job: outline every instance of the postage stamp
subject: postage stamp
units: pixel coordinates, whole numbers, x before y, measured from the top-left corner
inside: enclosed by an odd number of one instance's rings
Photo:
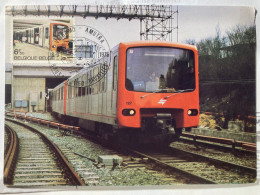
[[[48,62],[48,60],[61,61],[67,61],[71,62],[73,54],[73,33],[72,29],[73,23],[73,19],[69,18],[65,19],[60,18],[56,19],[34,18],[28,18],[25,17],[17,19],[16,18],[11,21],[13,25],[11,29],[13,30],[12,35],[13,33],[12,61],[17,64],[26,62],[37,63]]]
[[[154,186],[162,188],[186,184],[255,184],[259,178],[259,162],[260,114],[257,109],[256,72],[257,41],[256,36],[256,20],[257,12],[254,6],[192,6],[172,5],[159,0],[156,4],[147,2],[143,4],[94,4],[89,3],[70,5],[6,5],[5,10],[5,122],[4,141],[5,147],[4,184],[9,187],[39,187],[86,186],[98,187],[105,186]],[[18,152],[8,152],[12,137],[16,133],[19,141]],[[44,134],[40,136],[30,133],[31,128]],[[7,162],[8,154],[13,154],[15,161]],[[56,147],[47,146],[52,141]],[[87,139],[94,136],[93,140]],[[50,148],[60,149],[55,151]]]

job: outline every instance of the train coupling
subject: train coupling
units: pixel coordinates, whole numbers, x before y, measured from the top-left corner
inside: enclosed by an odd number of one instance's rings
[[[155,119],[156,117],[156,126],[160,129],[161,129],[163,133],[166,132],[164,133],[174,132],[173,122],[171,121],[173,121],[172,117],[170,113],[157,113]]]

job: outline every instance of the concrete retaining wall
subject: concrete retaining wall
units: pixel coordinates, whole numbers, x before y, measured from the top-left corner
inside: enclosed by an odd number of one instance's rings
[[[233,132],[229,130],[221,130],[221,131],[213,129],[193,128],[190,133],[194,133],[195,134],[208,136],[217,137],[223,138],[234,139],[237,141],[241,141],[253,143],[256,143],[256,134],[252,133],[238,132]]]

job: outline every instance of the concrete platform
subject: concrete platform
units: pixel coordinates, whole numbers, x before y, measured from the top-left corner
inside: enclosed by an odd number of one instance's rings
[[[239,132],[235,132],[230,130],[224,129],[226,130],[220,130],[205,128],[192,128],[190,132],[187,133],[193,133],[193,134],[209,136],[223,138],[234,139],[237,141],[241,141],[253,143],[256,143],[257,139],[256,134],[254,133]]]

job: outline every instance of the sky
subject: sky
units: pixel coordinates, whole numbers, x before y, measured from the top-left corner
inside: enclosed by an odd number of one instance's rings
[[[254,25],[254,19],[255,15],[254,8],[250,7],[234,6],[210,6],[212,7],[206,6],[179,6],[179,26],[178,24],[179,30],[179,41],[182,42],[188,39],[192,39],[196,41],[199,41],[206,38],[210,37],[214,37],[216,34],[216,28],[218,25],[222,36],[228,31],[230,31],[236,27],[237,25],[248,26]]]
[[[198,42],[203,39],[216,36],[216,27],[218,26],[220,30],[222,37],[228,31],[230,31],[238,25],[245,26],[249,26],[254,25],[254,19],[255,15],[254,8],[250,7],[234,6],[178,6],[179,13],[178,18],[178,42],[185,43],[186,40],[194,40]],[[139,20],[134,20],[122,19],[118,20],[114,19],[108,19],[100,18],[96,19],[91,17],[85,19],[81,18],[77,18],[76,24],[83,24],[91,26],[95,28],[101,32],[106,38],[111,46],[112,47],[116,45],[120,42],[127,41],[133,41],[140,40],[140,24]],[[177,32],[175,29],[172,36],[174,42],[177,42]],[[177,25],[177,20],[175,19],[172,25]],[[175,14],[174,16],[176,19],[177,17]]]

